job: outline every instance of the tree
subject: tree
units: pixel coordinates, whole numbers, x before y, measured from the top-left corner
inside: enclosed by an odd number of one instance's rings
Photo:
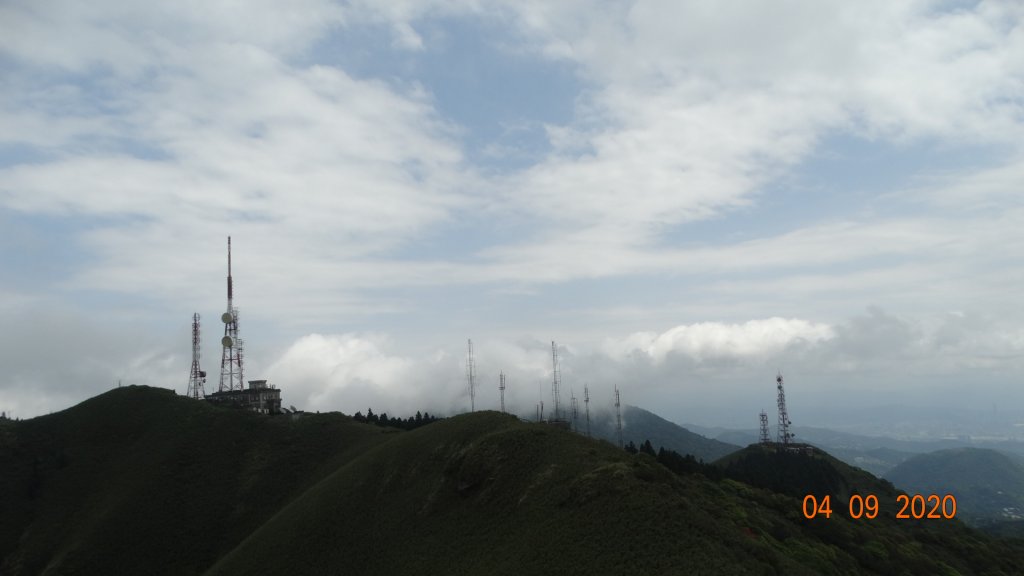
[[[649,439],[642,444],[639,450],[641,452],[646,453],[652,456],[656,456],[656,453]]]
[[[632,440],[623,448],[629,453],[632,454],[637,454],[638,450],[636,446]]]

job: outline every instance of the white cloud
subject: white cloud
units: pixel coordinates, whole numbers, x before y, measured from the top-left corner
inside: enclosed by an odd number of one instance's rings
[[[646,354],[656,363],[663,362],[669,354],[685,354],[698,362],[707,359],[757,357],[764,358],[781,353],[789,346],[803,343],[812,345],[833,338],[835,334],[829,325],[809,322],[801,319],[788,319],[775,317],[761,320],[752,320],[742,324],[726,324],[718,322],[708,322],[677,326],[660,334],[649,332],[635,333],[618,342],[607,342],[604,348],[607,353],[615,357],[624,357],[636,351]]]
[[[864,369],[959,374],[973,366],[999,374],[1020,374],[1016,303],[1024,251],[1019,197],[1024,59],[1021,7],[1014,2],[986,2],[949,11],[934,3],[778,3],[768,7],[646,2],[478,3],[387,2],[197,3],[68,2],[45,0],[0,6],[0,52],[11,65],[0,93],[0,143],[28,154],[10,157],[0,172],[0,207],[21,214],[72,224],[69,241],[85,256],[30,297],[0,285],[10,326],[32,324],[14,312],[96,292],[139,297],[153,314],[223,307],[223,236],[233,235],[239,304],[269,325],[324,332],[291,342],[292,333],[266,345],[283,353],[267,373],[309,409],[449,409],[465,400],[461,351],[431,342],[429,352],[409,353],[400,313],[414,311],[439,326],[435,339],[454,342],[448,316],[467,313],[458,297],[483,283],[497,296],[472,303],[481,329],[511,305],[530,310],[493,333],[529,335],[478,343],[489,372],[507,369],[520,405],[529,408],[548,373],[547,344],[523,318],[553,317],[579,344],[566,351],[566,373],[604,386],[619,381],[676,393],[710,366],[734,365],[752,375],[770,361],[798,360],[819,375]],[[463,152],[465,131],[439,114],[435,94],[413,77],[342,69],[313,50],[319,40],[367,27],[392,37],[393,57],[414,65],[444,35],[445,18],[509,32],[495,41],[505,50],[567,64],[582,83],[571,122],[544,125],[553,151],[522,170],[480,173]],[[799,193],[790,218],[771,213],[772,229],[749,225],[787,182],[835,135],[851,135],[867,146],[883,142],[897,155],[920,144],[976,153],[981,159],[957,170],[925,161],[909,186],[864,191],[876,203],[851,201],[826,214],[804,214]],[[153,382],[180,383],[165,346],[148,343],[117,354],[104,350],[69,353],[70,373],[44,372],[60,381],[83,375],[97,383],[124,366],[154,366]],[[429,235],[464,220],[484,231],[454,252],[442,246],[411,257]],[[328,333],[361,318],[386,317],[394,339]],[[626,292],[592,300],[587,292],[615,292],[608,279],[665,285],[654,301]],[[646,316],[614,326],[585,321],[617,309]],[[428,309],[418,298],[441,285],[461,294]],[[569,298],[553,301],[548,287],[573,280],[583,286]],[[895,312],[850,319],[851,313],[873,302]],[[672,240],[697,222],[712,224],[696,240]],[[946,319],[948,310],[964,310],[978,325]],[[486,236],[493,229],[516,230],[505,239]],[[663,332],[642,331],[659,324],[679,326]],[[10,363],[28,366],[27,355],[14,355]],[[22,377],[25,390],[44,376]]]

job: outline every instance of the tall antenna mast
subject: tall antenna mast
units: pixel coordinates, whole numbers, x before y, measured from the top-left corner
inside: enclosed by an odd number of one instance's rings
[[[615,403],[617,422],[617,430],[618,442],[620,447],[624,447],[622,433],[622,422],[620,404],[620,394],[619,390],[616,385],[614,390],[615,398]]]
[[[771,444],[768,423],[768,415],[763,409],[760,413],[760,429],[759,444],[766,446]]]
[[[243,366],[241,344],[238,334],[238,309],[233,306],[233,285],[231,269],[231,239],[229,235],[228,240],[227,311],[220,317],[225,326],[224,335],[221,341],[222,345],[222,353],[221,370],[219,386],[219,392],[238,390],[244,390]]]
[[[204,386],[206,378],[206,372],[200,369],[200,315],[195,312],[193,316],[192,333],[192,362],[189,381],[187,391],[187,396],[197,400],[205,398],[205,393]]]
[[[505,401],[504,397],[506,388],[506,380],[502,370],[499,375],[500,406],[501,411],[502,415],[506,413],[505,406]]]
[[[552,392],[554,404],[554,420],[557,421],[560,419],[560,407],[559,388],[561,379],[560,376],[560,370],[557,353],[557,347],[555,341],[552,341],[552,363],[553,367],[552,384]]]
[[[473,353],[472,339],[468,339],[468,354],[466,366],[466,370],[471,404],[471,412],[475,412],[475,363]]]
[[[589,390],[586,384],[584,387],[584,398],[586,417],[586,433],[589,438],[591,436],[590,425],[589,400]]]
[[[794,436],[789,430],[791,423],[788,417],[785,401],[785,397],[783,383],[783,378],[780,371],[776,377],[778,396],[777,402],[778,408],[778,420],[777,443],[781,445],[788,445]]]
[[[538,384],[538,393],[537,416],[537,422],[543,422],[543,415],[544,410],[543,399],[543,394],[542,390],[543,386],[543,381],[539,379]]]
[[[579,412],[578,407],[578,400],[575,396],[571,390],[570,402],[571,416],[572,427],[573,431],[578,431],[577,421]]]

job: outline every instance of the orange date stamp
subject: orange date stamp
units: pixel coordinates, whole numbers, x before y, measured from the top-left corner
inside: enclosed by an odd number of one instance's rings
[[[901,506],[894,518],[899,519],[954,519],[957,509],[956,497],[949,494],[940,497],[935,494],[924,495],[918,494],[910,495],[900,493],[897,497],[897,506]],[[863,496],[855,494],[850,497],[848,505],[848,516],[853,519],[873,519],[879,516],[880,510],[877,496],[870,494]],[[820,498],[808,493],[803,499],[802,511],[805,518],[814,519],[820,516],[830,518],[833,513],[830,494]]]

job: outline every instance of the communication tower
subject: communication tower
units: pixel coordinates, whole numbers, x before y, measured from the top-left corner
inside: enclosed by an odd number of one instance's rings
[[[556,341],[552,341],[552,363],[553,367],[552,382],[552,393],[554,404],[554,420],[560,420],[560,402],[559,387],[561,382],[560,373],[560,368],[558,360]]]
[[[572,428],[574,431],[578,431],[578,424],[577,426],[579,412],[578,407],[578,400],[573,393],[571,393],[570,402]]]
[[[475,374],[476,370],[474,357],[473,354],[473,347],[471,339],[468,339],[468,353],[466,365],[466,369],[471,405],[471,412],[475,412]]]
[[[500,407],[502,414],[506,414],[505,406],[505,402],[504,398],[506,387],[506,380],[503,372],[500,372],[499,377],[500,404]]]
[[[224,324],[224,335],[221,341],[222,347],[221,373],[218,392],[239,390],[244,390],[242,343],[239,338],[238,321],[238,309],[233,306],[233,284],[231,270],[231,239],[229,235],[228,240],[227,310],[221,315],[221,319]]]
[[[622,430],[622,422],[620,405],[620,394],[619,390],[616,385],[614,390],[615,398],[615,403],[617,423],[617,432],[618,442],[620,447],[624,447],[623,441]]]
[[[768,422],[768,415],[763,409],[760,413],[760,430],[759,443],[766,446],[771,444]]]
[[[589,400],[589,391],[587,386],[585,384],[584,391],[584,399],[586,418],[586,433],[589,438],[591,436],[590,425]]]
[[[205,393],[204,386],[206,378],[206,372],[201,370],[200,365],[200,351],[201,347],[200,330],[200,315],[195,312],[193,316],[192,333],[192,362],[187,391],[187,396],[197,400],[205,398]]]
[[[784,392],[783,379],[780,371],[776,378],[778,394],[777,402],[778,408],[778,420],[777,443],[781,445],[788,445],[794,436],[789,430],[791,423],[788,417],[785,401],[785,396]]]

